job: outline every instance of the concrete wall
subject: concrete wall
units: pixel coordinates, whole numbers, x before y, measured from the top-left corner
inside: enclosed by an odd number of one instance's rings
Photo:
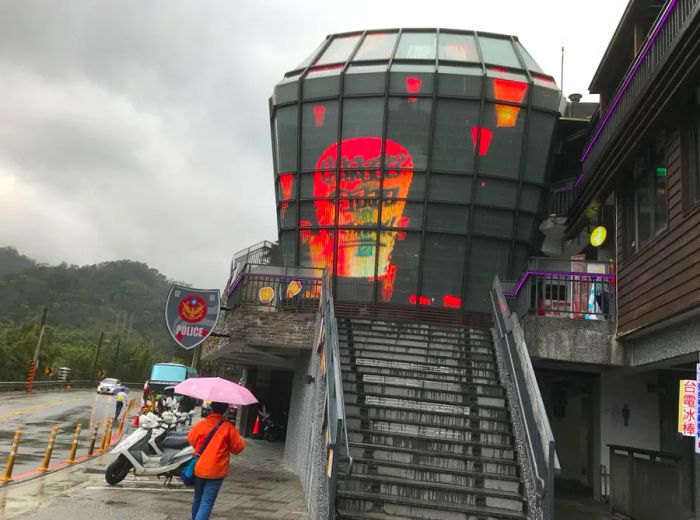
[[[621,365],[623,361],[623,353],[620,345],[612,341],[615,331],[615,322],[598,320],[578,320],[563,318],[528,315],[522,318],[522,325],[528,350],[532,358],[536,360],[547,360],[574,363],[605,365]]]
[[[657,391],[658,377],[656,372],[639,374],[622,375],[614,372],[601,374],[600,379],[601,412],[600,416],[601,430],[600,463],[610,469],[609,452],[608,444],[613,444],[652,450],[660,450],[659,404]],[[628,426],[624,426],[623,411],[625,403],[630,411]]]
[[[323,436],[323,424],[326,386],[325,381],[318,376],[320,357],[316,352],[308,351],[300,355],[294,374],[284,460],[299,477],[304,491],[311,520],[325,520],[327,516],[328,495],[325,472],[326,466],[326,448]],[[315,383],[307,384],[304,378],[307,374],[315,377]]]
[[[697,354],[700,347],[700,316],[696,314],[682,321],[671,322],[664,328],[636,338],[626,338],[621,341],[627,354],[627,362],[632,366],[641,366],[677,357],[695,354],[693,361],[697,361]]]
[[[289,349],[312,349],[317,319],[317,313],[275,312],[269,312],[268,307],[252,305],[241,305],[232,313],[228,313],[217,326],[216,333],[229,334],[230,338],[210,338],[204,343],[203,358],[206,361],[214,360],[228,353],[242,350],[247,345],[258,347],[271,347]]]

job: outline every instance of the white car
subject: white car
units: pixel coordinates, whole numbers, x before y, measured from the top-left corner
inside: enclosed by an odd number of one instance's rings
[[[97,393],[102,394],[116,394],[117,390],[121,385],[120,381],[116,379],[112,378],[106,378],[100,382],[97,388]]]

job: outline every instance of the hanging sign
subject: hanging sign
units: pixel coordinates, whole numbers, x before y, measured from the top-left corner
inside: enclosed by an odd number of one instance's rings
[[[697,382],[700,381],[700,362],[696,366],[696,396],[697,396],[695,412],[696,417],[695,440],[695,452],[700,454],[700,418],[698,418],[697,410],[700,405],[700,394],[697,390]]]
[[[211,335],[218,320],[220,312],[220,294],[218,290],[195,289],[176,285],[172,285],[165,306],[165,313],[166,325],[171,336],[179,346],[188,350],[194,348],[200,344]]]
[[[679,396],[678,419],[678,433],[684,436],[696,437],[697,422],[696,409],[698,400],[697,389],[697,381],[693,380],[680,380]]]
[[[259,289],[259,301],[265,305],[269,305],[273,301],[275,296],[275,292],[273,288],[268,286],[269,287],[263,287]]]
[[[290,299],[294,297],[300,293],[302,289],[302,285],[301,281],[294,280],[289,283],[286,292],[286,299]]]

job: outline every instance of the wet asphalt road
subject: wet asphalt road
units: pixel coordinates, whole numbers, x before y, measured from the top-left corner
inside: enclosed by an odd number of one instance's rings
[[[4,471],[7,458],[16,429],[22,431],[21,441],[13,474],[18,475],[23,472],[36,469],[40,466],[47,444],[52,425],[58,425],[58,434],[51,462],[64,461],[68,456],[77,423],[83,424],[77,456],[84,455],[87,451],[91,434],[89,426],[97,421],[104,425],[104,419],[113,416],[115,410],[114,395],[99,395],[93,390],[80,389],[67,392],[49,392],[30,394],[0,393],[0,473]]]

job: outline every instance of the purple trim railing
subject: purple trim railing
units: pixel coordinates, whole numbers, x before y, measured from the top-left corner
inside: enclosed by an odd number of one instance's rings
[[[522,288],[530,276],[536,276],[557,277],[577,279],[600,279],[611,280],[615,278],[614,274],[574,272],[561,272],[539,271],[526,271],[523,275],[513,291],[505,291],[504,295],[510,298],[518,296]]]
[[[660,63],[667,57],[679,34],[684,31],[689,18],[696,10],[698,0],[668,0],[650,31],[645,43],[620,83],[608,108],[598,123],[581,156],[582,172],[576,183],[576,188],[580,187],[606,148],[606,144],[621,130],[627,116],[633,109],[636,102],[649,84]]]

